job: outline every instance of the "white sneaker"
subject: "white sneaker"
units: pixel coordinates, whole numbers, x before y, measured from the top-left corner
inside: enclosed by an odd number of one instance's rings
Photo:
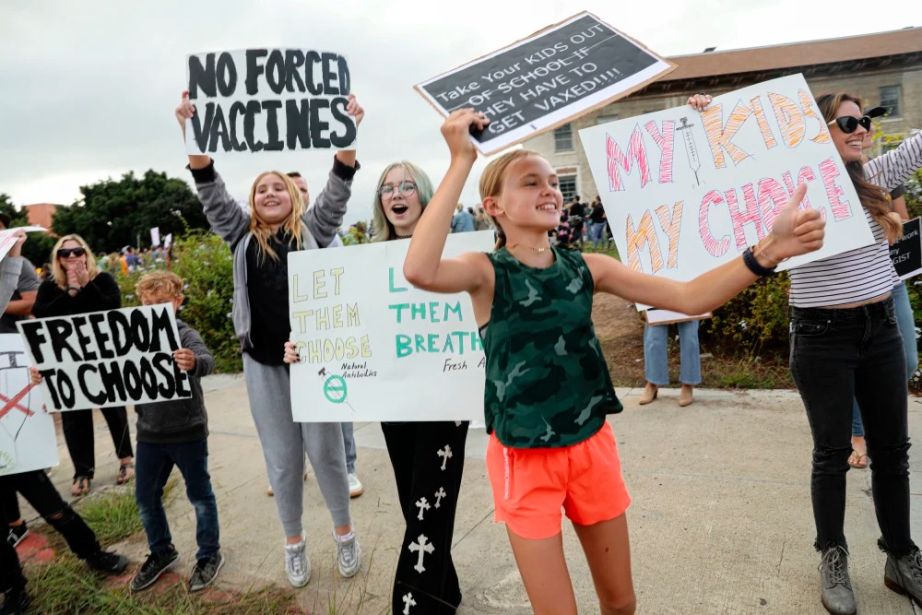
[[[343,536],[336,535],[334,531],[334,537],[337,547],[337,563],[341,576],[348,578],[355,576],[358,572],[361,566],[361,549],[353,531]]]
[[[356,473],[348,473],[348,480],[349,492],[350,498],[355,498],[360,496],[364,493],[364,488]]]
[[[311,567],[310,562],[306,554],[306,542],[302,539],[299,543],[287,545],[285,545],[285,568],[290,584],[295,587],[302,587],[308,583],[311,575]]]

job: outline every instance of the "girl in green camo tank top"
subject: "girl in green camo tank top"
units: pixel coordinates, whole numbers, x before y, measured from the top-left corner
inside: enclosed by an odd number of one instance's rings
[[[419,288],[444,293],[468,292],[483,336],[486,359],[485,415],[490,438],[486,459],[498,521],[504,522],[534,613],[576,613],[576,602],[561,543],[561,508],[572,522],[587,558],[603,613],[632,613],[635,605],[630,569],[629,543],[625,512],[630,500],[623,482],[615,439],[604,415],[621,410],[590,318],[593,293],[606,292],[637,302],[687,313],[701,313],[718,307],[785,258],[820,248],[824,224],[815,210],[798,210],[805,188],[800,187],[775,222],[772,232],[744,255],[685,283],[636,272],[607,256],[551,248],[547,232],[557,227],[563,200],[554,169],[538,153],[517,149],[489,163],[480,180],[481,205],[496,225],[499,238],[493,254],[469,253],[449,260],[441,257],[452,215],[476,157],[469,130],[485,130],[490,120],[470,108],[453,111],[441,128],[451,153],[451,165],[416,227],[404,266],[405,278]],[[707,104],[707,98],[698,95],[688,101],[699,110]]]

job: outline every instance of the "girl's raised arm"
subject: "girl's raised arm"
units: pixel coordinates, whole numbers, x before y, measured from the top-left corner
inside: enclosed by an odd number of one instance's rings
[[[476,150],[468,138],[471,125],[481,130],[489,123],[482,114],[475,113],[472,109],[461,109],[452,112],[440,128],[451,153],[450,166],[415,228],[404,265],[404,275],[411,284],[420,288],[436,292],[450,293],[465,291],[474,294],[489,281],[492,269],[485,255],[469,253],[453,259],[441,259],[454,210],[477,156]]]
[[[631,301],[690,314],[699,314],[719,307],[759,278],[745,263],[742,255],[687,282],[682,282],[638,272],[607,256],[587,253],[584,257],[591,271],[598,290],[617,295]],[[770,234],[759,242],[751,252],[757,264],[765,269],[772,269],[780,262],[790,257],[814,251],[822,247],[825,222],[821,219],[819,211],[813,209],[801,210],[799,205],[806,192],[806,184],[800,184],[776,220]]]
[[[195,106],[190,102],[188,91],[183,91],[180,104],[175,110],[175,116],[181,128],[184,140],[185,141],[186,120],[191,119],[195,113]],[[194,170],[197,169],[202,169],[209,166],[211,160],[210,156],[188,154],[190,168]]]

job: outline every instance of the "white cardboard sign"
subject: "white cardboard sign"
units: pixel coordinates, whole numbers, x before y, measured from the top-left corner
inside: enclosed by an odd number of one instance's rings
[[[409,239],[345,247],[289,253],[289,307],[293,341],[298,345],[301,362],[291,366],[291,392],[293,420],[301,422],[483,420],[484,354],[468,294],[437,294],[416,289],[404,280],[402,272]],[[444,253],[447,258],[466,252],[493,250],[493,232],[484,231],[448,235]]]

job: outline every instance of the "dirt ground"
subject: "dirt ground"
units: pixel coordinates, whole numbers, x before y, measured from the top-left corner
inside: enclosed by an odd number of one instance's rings
[[[600,293],[595,296],[593,306],[593,317],[596,333],[601,343],[614,383],[618,386],[639,386],[644,383],[643,372],[643,324],[637,311],[632,304],[616,296]]]

